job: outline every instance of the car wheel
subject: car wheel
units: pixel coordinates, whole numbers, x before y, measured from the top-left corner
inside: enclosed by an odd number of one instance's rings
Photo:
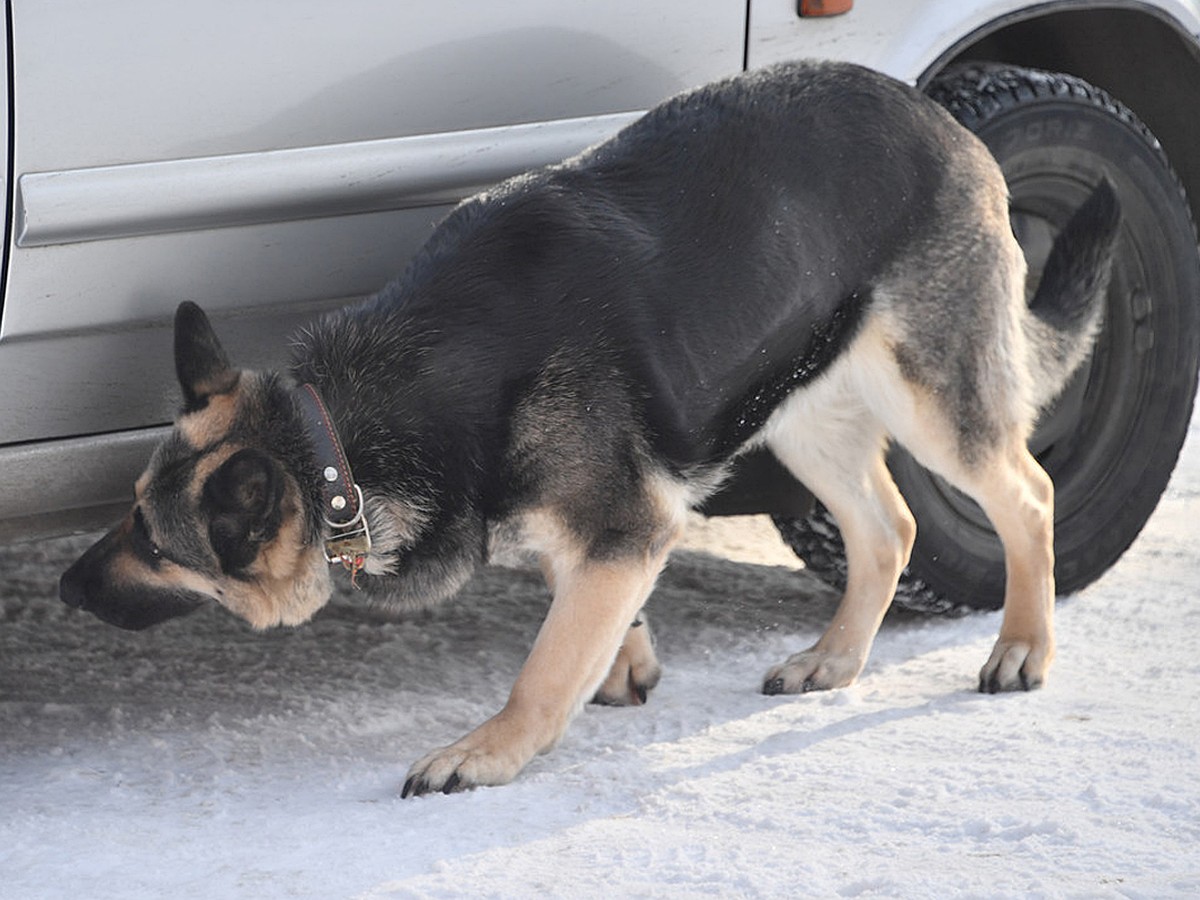
[[[1124,216],[1102,330],[1094,352],[1052,408],[1043,412],[1029,445],[1055,483],[1056,582],[1060,595],[1078,590],[1103,574],[1132,543],[1153,511],[1168,482],[1190,422],[1200,361],[1200,256],[1188,201],[1157,140],[1129,110],[1100,89],[1072,76],[997,65],[971,65],[949,69],[930,84],[928,93],[985,142],[1000,164],[1010,187],[1012,225],[1029,262],[1029,284],[1035,287],[1055,235],[1104,175],[1115,184]],[[993,609],[1002,603],[1005,577],[1002,547],[979,506],[897,448],[888,464],[918,523],[917,541],[898,598],[923,608],[960,605]],[[819,508],[806,520],[776,521],[784,538],[817,574],[844,586],[844,558],[828,513]]]

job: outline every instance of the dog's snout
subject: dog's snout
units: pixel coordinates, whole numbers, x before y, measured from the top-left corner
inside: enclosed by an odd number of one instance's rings
[[[199,608],[207,600],[204,596],[184,589],[160,586],[114,576],[113,557],[123,551],[119,533],[115,529],[94,545],[59,578],[59,597],[69,606],[89,612],[105,622],[129,630],[140,630],[169,619],[185,615]]]

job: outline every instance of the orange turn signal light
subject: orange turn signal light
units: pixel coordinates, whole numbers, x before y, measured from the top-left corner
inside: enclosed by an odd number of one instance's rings
[[[799,0],[798,12],[800,16],[811,17],[816,17],[837,15],[849,12],[853,5],[853,0]]]

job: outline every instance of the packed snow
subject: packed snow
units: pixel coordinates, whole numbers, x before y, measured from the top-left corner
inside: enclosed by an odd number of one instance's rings
[[[1059,656],[1045,690],[1027,694],[979,696],[974,681],[999,626],[999,613],[943,618],[894,611],[885,623],[865,672],[851,689],[796,697],[765,697],[757,689],[769,666],[813,641],[832,612],[834,596],[791,560],[762,519],[717,522],[675,555],[650,606],[666,674],[645,708],[586,708],[556,750],[537,759],[511,786],[401,801],[398,793],[409,763],[481,722],[502,704],[547,605],[546,592],[535,572],[488,570],[454,601],[426,614],[387,617],[371,610],[348,587],[310,626],[259,634],[214,608],[143,633],[125,633],[63,606],[55,597],[57,575],[87,539],[0,548],[0,896],[6,898],[561,897],[1200,897],[1200,541],[1200,427],[1194,422],[1188,447],[1161,507],[1131,551],[1098,584],[1058,603]]]

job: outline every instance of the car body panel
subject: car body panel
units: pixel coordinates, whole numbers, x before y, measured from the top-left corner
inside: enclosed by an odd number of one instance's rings
[[[292,0],[246,4],[225,0],[194,7],[143,0],[109,3],[13,3],[14,171],[18,173],[1,335],[8,342],[40,341],[51,354],[59,335],[94,329],[126,330],[130,353],[93,354],[84,369],[93,373],[49,408],[41,402],[32,427],[17,427],[30,395],[0,391],[4,443],[95,430],[87,414],[132,355],[140,355],[144,327],[162,321],[178,299],[192,299],[217,312],[323,300],[338,302],[377,289],[424,240],[448,203],[507,175],[560,158],[612,132],[634,112],[690,84],[739,70],[743,60],[744,7],[739,3],[706,4],[700,12],[681,4],[530,2],[513,8],[456,1],[435,6],[354,1],[336,6]],[[125,398],[150,400],[159,422],[171,415],[148,384]],[[147,420],[140,409],[110,424],[120,428]]]
[[[14,78],[25,107],[18,112],[18,171],[56,170],[313,146],[505,125],[637,109],[694,83],[742,67],[745,7],[742,0],[720,0],[704,4],[623,0],[599,4],[576,0],[532,0],[507,4],[444,0],[436,4],[349,0],[333,5],[312,0],[211,0],[203,4],[164,3],[159,0],[111,0],[107,2],[14,0]]]

